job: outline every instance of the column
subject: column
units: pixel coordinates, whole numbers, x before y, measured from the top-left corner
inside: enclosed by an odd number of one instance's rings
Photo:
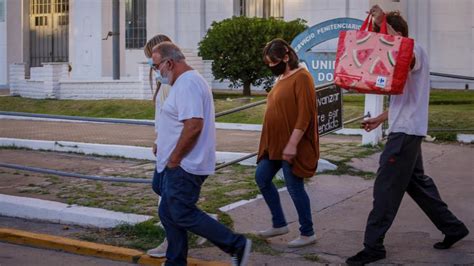
[[[72,74],[73,78],[84,79],[97,79],[102,77],[103,53],[103,42],[102,38],[107,34],[102,31],[102,20],[103,12],[111,12],[111,10],[102,10],[102,1],[86,0],[70,0],[70,22],[69,45],[69,58],[72,68]],[[106,52],[112,53],[111,50]]]

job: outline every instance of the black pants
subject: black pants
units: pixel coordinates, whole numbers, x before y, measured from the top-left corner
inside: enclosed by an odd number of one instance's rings
[[[422,137],[400,133],[393,133],[388,136],[388,140],[380,158],[379,167],[374,185],[373,197],[374,195],[373,208],[369,215],[366,228],[365,235],[364,244],[366,251],[377,253],[385,253],[383,242],[386,233],[390,227],[396,215],[405,192],[407,192],[441,232],[446,235],[451,235],[455,234],[464,227],[464,224],[459,220],[448,210],[448,206],[441,199],[436,186],[431,178],[424,174],[421,146]]]

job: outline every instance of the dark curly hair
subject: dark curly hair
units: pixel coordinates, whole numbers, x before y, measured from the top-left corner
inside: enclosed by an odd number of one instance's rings
[[[408,29],[408,25],[405,19],[401,16],[400,11],[392,11],[388,13],[387,12],[386,17],[387,23],[396,31],[401,33],[403,37],[408,37],[408,33],[409,33]],[[380,27],[378,25],[374,25],[374,29],[377,33],[378,32],[380,31]]]

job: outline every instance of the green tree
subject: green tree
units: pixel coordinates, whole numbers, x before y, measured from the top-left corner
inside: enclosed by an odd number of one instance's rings
[[[212,67],[213,74],[215,78],[221,81],[227,79],[231,82],[231,86],[235,88],[243,86],[243,94],[247,96],[251,95],[251,85],[255,86],[259,86],[263,84],[268,87],[273,83],[273,79],[272,75],[263,62],[262,52],[267,42],[275,38],[282,38],[290,43],[294,37],[306,29],[305,21],[300,19],[294,20],[289,22],[272,18],[268,19],[258,18],[251,18],[240,16],[213,23],[204,38],[199,44],[199,55],[208,60],[213,60]]]

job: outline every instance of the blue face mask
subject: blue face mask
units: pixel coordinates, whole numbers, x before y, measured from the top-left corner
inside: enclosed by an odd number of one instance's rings
[[[164,78],[161,74],[161,72],[158,68],[156,71],[155,69],[155,75],[156,81],[160,82],[162,84],[169,84],[169,78],[165,77]],[[153,59],[149,57],[147,62],[151,68],[153,65]]]
[[[156,70],[158,71],[155,71],[155,76],[156,80],[162,84],[169,84],[169,79],[168,77],[164,77],[161,75],[161,71],[160,70]]]

